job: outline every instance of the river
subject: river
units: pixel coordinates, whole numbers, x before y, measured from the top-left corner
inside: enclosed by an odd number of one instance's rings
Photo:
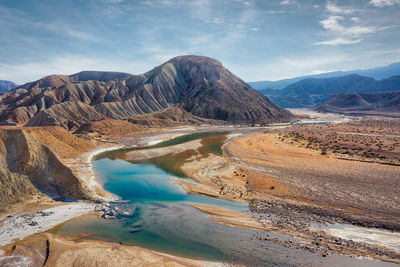
[[[116,219],[104,219],[97,216],[87,216],[66,222],[53,229],[52,232],[63,235],[88,234],[84,239],[91,239],[118,242],[128,245],[135,245],[153,250],[189,258],[232,263],[239,263],[251,266],[303,266],[307,265],[324,266],[355,266],[378,265],[376,261],[354,259],[346,256],[330,255],[325,258],[305,251],[287,248],[276,244],[258,240],[256,236],[261,233],[254,230],[232,227],[213,222],[208,215],[188,205],[192,202],[217,206],[249,214],[247,204],[231,202],[204,196],[186,194],[179,185],[175,184],[175,177],[186,178],[180,167],[183,163],[196,157],[205,157],[210,153],[218,155],[222,154],[221,148],[226,139],[226,133],[204,133],[182,136],[147,148],[163,147],[187,142],[192,140],[201,139],[202,146],[197,150],[188,150],[178,154],[165,156],[142,161],[130,162],[123,160],[123,154],[130,150],[119,150],[102,153],[94,159],[94,168],[98,175],[99,182],[103,185],[104,189],[120,197],[125,202],[113,204],[121,209],[136,209],[133,215],[120,214]],[[285,239],[291,238],[269,232],[270,236]]]

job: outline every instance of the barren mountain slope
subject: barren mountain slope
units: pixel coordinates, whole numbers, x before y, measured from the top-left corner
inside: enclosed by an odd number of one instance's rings
[[[18,202],[28,201],[32,196],[36,196],[44,194],[54,198],[66,197],[74,199],[90,198],[89,191],[79,180],[72,171],[63,164],[49,146],[43,145],[42,142],[36,135],[40,135],[45,139],[44,133],[31,133],[30,130],[12,129],[0,129],[0,182],[2,190],[0,190],[0,212]],[[47,136],[53,140],[58,139],[47,132]]]
[[[115,119],[126,119],[132,116],[160,111],[178,103],[185,110],[194,115],[205,118],[222,120],[232,122],[268,122],[288,120],[293,114],[281,108],[253,89],[236,76],[230,72],[218,61],[210,58],[197,56],[179,56],[165,63],[142,75],[133,75],[122,73],[100,72],[83,72],[68,76],[60,75],[51,75],[34,82],[28,83],[0,96],[0,121],[4,124],[27,124],[31,126],[58,125],[69,129],[89,121],[97,121],[107,117]]]

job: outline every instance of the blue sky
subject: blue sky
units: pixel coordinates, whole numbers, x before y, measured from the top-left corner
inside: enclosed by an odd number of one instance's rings
[[[101,0],[0,0],[0,78],[20,83],[34,80],[50,74],[70,74],[85,70],[96,70],[119,71],[137,74],[145,72],[177,55],[192,54],[209,56],[218,59],[230,70],[246,81],[271,80],[329,71],[376,67],[400,61],[400,0],[297,1],[292,0]]]

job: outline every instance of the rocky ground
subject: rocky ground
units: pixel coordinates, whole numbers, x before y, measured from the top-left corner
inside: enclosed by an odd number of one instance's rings
[[[46,233],[31,236],[10,246],[6,247],[6,256],[0,257],[0,265],[5,267],[24,266],[50,266],[54,267],[73,266],[139,266],[189,266],[193,267],[208,266],[225,266],[224,264],[211,262],[192,260],[164,254],[133,246],[126,246],[119,244],[96,241],[82,241],[83,236],[71,237],[69,240]]]
[[[201,128],[191,126],[162,130],[130,131],[124,136],[93,133],[81,133],[77,136],[60,134],[58,129],[45,130],[48,138],[42,137],[64,165],[68,167],[86,184],[95,189],[96,197],[112,199],[97,185],[90,161],[96,153],[115,148],[151,145],[185,134],[201,131],[223,131],[230,130],[238,133],[229,135],[228,142],[223,148],[224,154],[220,156],[210,155],[195,157],[182,165],[182,171],[198,183],[189,183],[182,180],[177,180],[188,193],[202,194],[229,200],[249,203],[250,209],[253,213],[253,219],[222,215],[220,211],[213,210],[208,207],[196,207],[206,212],[217,222],[242,226],[247,222],[255,228],[279,233],[294,237],[284,240],[273,237],[266,232],[257,236],[258,239],[315,252],[325,255],[333,253],[371,257],[382,260],[400,263],[399,251],[381,244],[348,240],[319,227],[328,224],[349,224],[395,231],[400,231],[400,213],[398,191],[399,167],[374,163],[361,162],[355,158],[351,161],[338,160],[333,153],[326,155],[316,147],[312,147],[283,138],[283,131],[269,128],[242,128],[209,126]],[[43,225],[40,218],[48,218],[57,215],[58,223],[70,218],[59,216],[60,209],[49,212],[40,210],[39,206],[25,202],[25,208],[17,212],[33,210],[31,215],[3,217],[3,222],[23,222],[25,228],[31,230],[18,238],[48,229],[52,225]],[[101,213],[104,218],[112,218],[118,214],[133,213],[134,210],[119,210],[117,202],[112,205],[104,203],[90,209]],[[396,135],[382,128],[377,127],[367,134],[381,135]],[[34,128],[27,133],[38,139],[43,135]],[[356,121],[350,123],[352,132],[360,128]],[[197,142],[194,150],[202,150]],[[370,127],[363,125],[366,130],[371,131]],[[75,251],[76,256],[81,252]]]
[[[400,231],[399,217],[400,205],[398,194],[400,171],[399,167],[382,164],[353,161],[344,161],[332,156],[327,156],[315,149],[302,145],[297,145],[282,139],[277,130],[271,130],[245,135],[234,140],[226,145],[224,151],[227,157],[233,160],[233,164],[245,175],[247,191],[253,198],[249,206],[254,215],[270,231],[277,232],[296,237],[296,240],[279,240],[266,234],[257,238],[277,243],[290,247],[294,247],[320,253],[324,255],[331,253],[373,257],[378,259],[400,263],[400,253],[389,244],[399,242],[396,232]],[[385,245],[367,238],[354,241],[334,235],[334,231],[328,231],[325,226],[321,228],[316,225],[332,225],[333,224],[347,224],[384,229],[384,233],[394,238]],[[293,128],[312,129],[319,126],[302,126]],[[335,124],[321,127],[328,127],[335,128]],[[284,128],[285,133],[292,128]],[[394,231],[392,235],[387,231]],[[364,230],[368,228],[359,228]]]

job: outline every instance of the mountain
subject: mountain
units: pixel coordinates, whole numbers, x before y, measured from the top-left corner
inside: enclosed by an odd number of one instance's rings
[[[366,114],[375,112],[396,113],[400,113],[400,90],[395,92],[364,93],[351,93],[339,94],[331,96],[328,100],[321,104],[316,107],[316,110],[320,112],[348,113],[364,113]]]
[[[344,71],[337,71],[319,74],[313,75],[309,75],[292,78],[285,79],[276,81],[267,81],[247,82],[251,87],[259,91],[264,94],[269,94],[271,91],[271,89],[282,89],[292,84],[304,79],[313,78],[317,78],[319,79],[324,78],[328,78],[339,77],[348,75],[352,74],[356,74],[367,77],[373,78],[379,80],[390,78],[390,77],[400,75],[400,62],[397,62],[386,66],[369,69],[362,70],[360,69],[356,70]]]
[[[266,92],[270,92],[270,90],[279,90],[284,88],[292,84],[304,79],[311,78],[327,78],[338,77],[346,75],[345,72],[340,71],[336,71],[334,72],[325,73],[319,74],[302,76],[274,81],[264,81],[248,82],[249,85],[253,88],[261,92],[261,94],[264,90]]]
[[[17,87],[18,85],[13,82],[4,80],[0,80],[0,94],[5,93],[3,92],[7,92]]]
[[[279,90],[274,90],[271,94],[267,95],[275,102],[284,107],[310,107],[321,103],[327,100],[332,94],[349,93],[374,92],[393,91],[400,90],[400,76],[394,76],[388,79],[377,81],[373,78],[365,77],[355,74],[340,77],[321,79],[305,79],[286,87],[286,88]]]
[[[111,72],[82,72],[68,76],[64,75],[50,75],[39,80],[22,85],[7,93],[0,96],[0,121],[4,124],[24,124],[28,126],[59,125],[68,129],[77,127],[87,122],[100,120],[104,118],[121,119],[126,119],[132,116],[160,111],[175,105],[180,107],[194,116],[210,119],[226,121],[234,123],[260,123],[287,120],[293,115],[253,89],[228,70],[217,60],[199,56],[178,56],[146,73],[139,75]]]

